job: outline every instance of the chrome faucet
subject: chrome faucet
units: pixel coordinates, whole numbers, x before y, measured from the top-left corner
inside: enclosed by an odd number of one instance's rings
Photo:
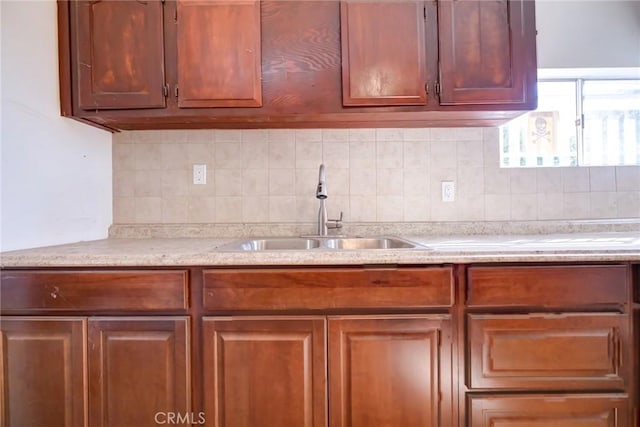
[[[327,211],[325,202],[328,197],[326,185],[326,173],[324,164],[321,164],[319,168],[319,176],[316,194],[316,198],[320,200],[320,204],[318,216],[317,232],[319,236],[328,236],[328,228],[334,229],[338,229],[342,227],[342,223],[343,213],[340,214],[340,219],[336,220],[332,220],[328,219]]]

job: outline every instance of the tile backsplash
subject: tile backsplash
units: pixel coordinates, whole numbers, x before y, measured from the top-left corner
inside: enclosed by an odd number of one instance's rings
[[[542,220],[640,218],[640,166],[519,169],[500,169],[497,128],[421,128],[417,129],[355,129],[132,131],[115,134],[113,148],[114,224],[229,223],[313,223],[317,217],[318,202],[315,197],[319,165],[324,162],[327,172],[329,217],[336,218],[343,210],[345,222],[505,221]],[[207,184],[192,185],[192,164],[207,164]],[[455,181],[456,195],[454,202],[441,202],[441,181]]]

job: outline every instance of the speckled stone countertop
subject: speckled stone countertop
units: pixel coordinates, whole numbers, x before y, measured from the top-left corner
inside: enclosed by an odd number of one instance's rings
[[[252,251],[230,250],[224,247],[233,241],[247,239],[189,238],[108,239],[1,253],[1,266],[6,268],[15,267],[90,267],[210,266],[287,265],[410,264],[504,262],[562,262],[613,261],[640,261],[640,232],[593,232],[589,233],[482,236],[442,236],[406,235],[400,236],[423,246],[416,249],[390,249],[344,250],[327,249]]]

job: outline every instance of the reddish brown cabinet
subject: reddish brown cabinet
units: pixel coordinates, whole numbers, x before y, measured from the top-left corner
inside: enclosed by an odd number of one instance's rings
[[[426,7],[423,1],[403,1],[399,2],[377,1],[364,2],[355,0],[343,0],[341,4],[342,99],[345,106],[390,105],[424,105],[427,100],[426,88],[427,84],[426,47]]]
[[[329,317],[329,389],[330,427],[402,426],[406,427],[447,426],[451,423],[442,407],[449,408],[447,402],[451,399],[449,386],[451,330],[448,316],[427,315],[393,316],[371,316],[355,317]]]
[[[1,380],[0,423],[4,427],[42,426],[85,427],[85,348],[86,320],[78,318],[2,317],[0,321],[0,376]]]
[[[300,317],[266,316],[262,317],[235,317],[229,318],[207,317],[203,318],[203,350],[204,408],[207,426],[230,427],[269,427],[273,426],[322,427],[326,425],[326,319],[312,316]]]
[[[440,69],[440,102],[444,105],[466,105],[518,104],[535,108],[536,91],[535,38],[530,35],[535,34],[534,1],[530,0],[439,0],[439,25],[438,29]]]

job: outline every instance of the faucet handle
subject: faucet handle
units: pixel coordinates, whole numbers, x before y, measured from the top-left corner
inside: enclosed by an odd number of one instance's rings
[[[340,218],[338,219],[328,219],[327,222],[327,227],[330,229],[337,229],[342,228],[343,214],[342,210],[340,213]]]

